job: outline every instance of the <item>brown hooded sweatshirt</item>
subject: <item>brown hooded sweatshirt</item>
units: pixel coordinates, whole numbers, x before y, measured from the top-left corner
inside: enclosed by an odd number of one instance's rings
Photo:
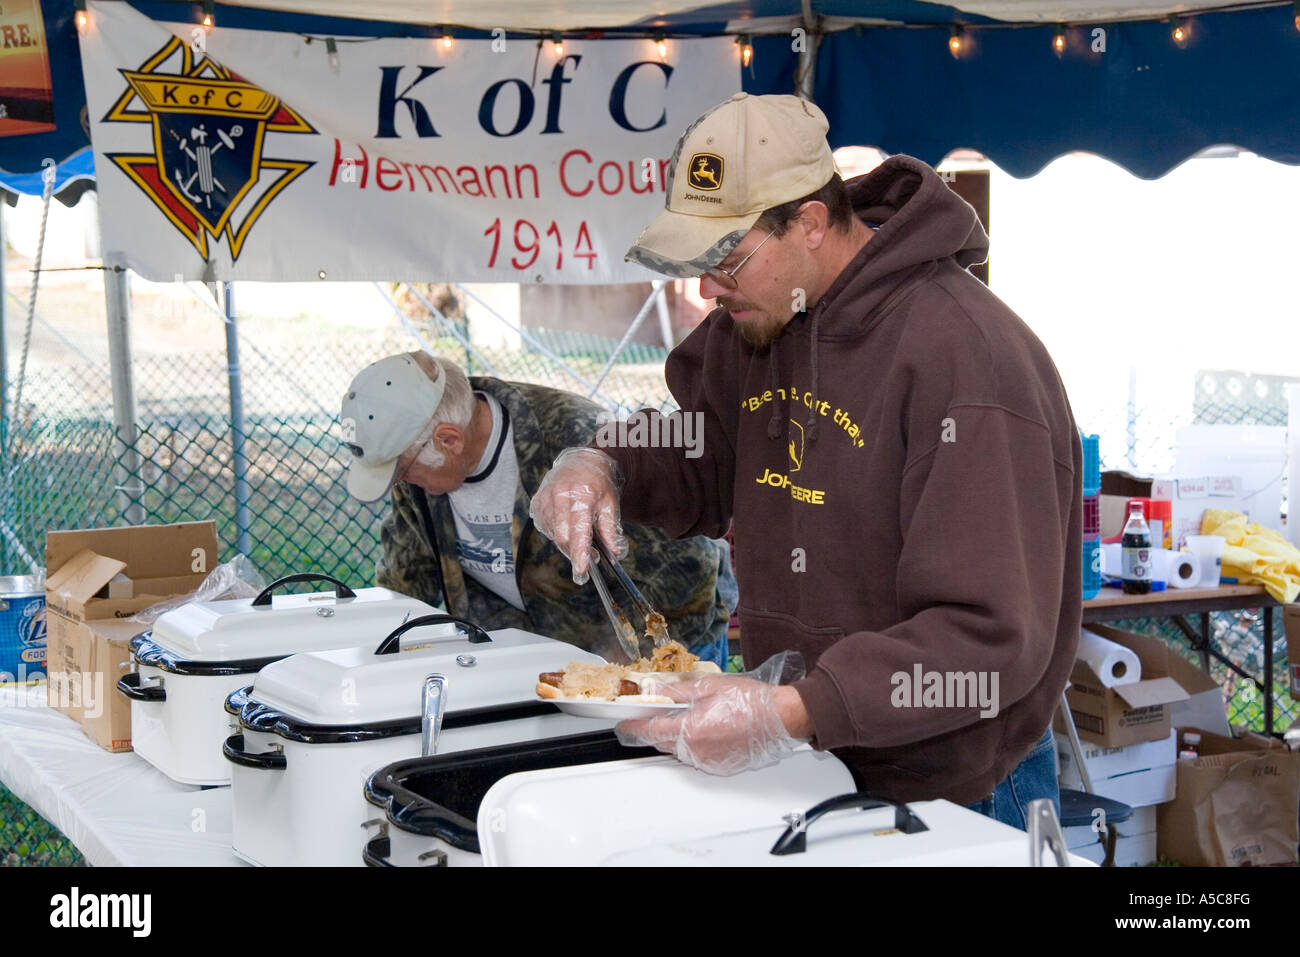
[[[1013,312],[965,269],[985,258],[989,241],[974,212],[926,164],[898,155],[847,185],[858,217],[881,226],[814,308],[794,318],[769,348],[753,349],[740,337],[728,312],[718,309],[668,356],[665,378],[684,413],[703,414],[702,454],[688,458],[680,448],[609,448],[627,477],[621,503],[626,520],[663,526],[671,535],[722,535],[733,517],[745,663],[753,667],[785,648],[801,651],[809,672],[796,686],[815,727],[814,745],[844,759],[862,788],[900,800],[946,799],[965,804],[987,797],[1047,729],[1074,659],[1081,618],[1082,450],[1060,375],[1042,344]],[[644,412],[650,435],[664,435],[658,413]]]

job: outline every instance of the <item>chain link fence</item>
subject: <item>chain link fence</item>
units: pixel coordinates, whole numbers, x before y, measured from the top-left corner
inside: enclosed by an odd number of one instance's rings
[[[102,292],[79,298],[56,293],[39,321],[21,409],[3,424],[3,500],[0,516],[0,574],[19,574],[43,563],[45,530],[214,519],[225,562],[232,558],[242,534],[250,544],[250,557],[268,579],[303,571],[321,572],[361,586],[373,582],[384,503],[364,505],[347,496],[337,414],[339,399],[359,368],[385,355],[422,348],[462,363],[469,373],[543,384],[584,394],[618,412],[648,404],[665,410],[673,407],[661,374],[666,349],[632,343],[611,365],[616,340],[573,331],[525,328],[515,348],[489,347],[472,337],[457,289],[388,285],[376,289],[374,311],[363,326],[332,331],[316,328],[311,317],[240,316],[238,373],[243,396],[242,461],[247,487],[246,527],[237,501],[236,432],[230,417],[231,364],[226,353],[224,326],[214,303],[150,310],[139,293],[133,298],[138,431],[129,435],[115,428],[107,352],[85,331],[104,328]],[[1103,468],[1170,469],[1177,425],[1218,422],[1286,425],[1286,407],[1275,382],[1198,375],[1192,417],[1171,418],[1164,409],[1149,413],[1135,402],[1098,404],[1092,396],[1072,395],[1080,426],[1103,435]],[[48,823],[0,787],[0,863],[81,864],[80,855]],[[1257,619],[1227,613],[1214,616],[1219,649],[1248,672],[1262,672],[1262,629]],[[1228,692],[1230,721],[1258,729],[1263,727],[1262,695],[1216,663],[1211,671]],[[1196,661],[1183,635],[1165,622],[1131,622],[1120,627],[1159,628],[1171,645]],[[1275,727],[1286,727],[1297,715],[1282,681],[1275,692]],[[1276,661],[1285,661],[1285,639],[1278,621]]]
[[[27,805],[19,800],[0,784],[0,867],[15,866],[85,866],[85,860],[72,843],[59,831]]]

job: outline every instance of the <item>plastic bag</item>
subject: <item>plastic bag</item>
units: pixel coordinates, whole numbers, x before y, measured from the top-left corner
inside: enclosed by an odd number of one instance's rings
[[[231,561],[216,566],[193,594],[176,596],[154,604],[133,615],[127,620],[152,625],[160,615],[193,601],[201,602],[228,599],[253,598],[267,586],[265,579],[248,557],[238,553]]]

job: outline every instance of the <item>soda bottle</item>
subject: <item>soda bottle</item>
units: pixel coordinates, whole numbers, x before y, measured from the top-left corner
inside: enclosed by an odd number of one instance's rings
[[[1149,528],[1144,516],[1142,502],[1132,502],[1122,536],[1122,591],[1128,594],[1148,594],[1151,590],[1153,563],[1152,546]]]

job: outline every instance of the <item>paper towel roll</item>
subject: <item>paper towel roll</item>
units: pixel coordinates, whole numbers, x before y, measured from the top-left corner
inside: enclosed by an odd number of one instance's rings
[[[1141,677],[1141,664],[1135,653],[1127,648],[1085,629],[1081,629],[1081,637],[1076,657],[1089,665],[1105,687],[1114,687],[1138,682]]]
[[[1170,588],[1194,588],[1201,584],[1201,572],[1197,557],[1189,553],[1162,549],[1156,552],[1156,577],[1167,582]]]

